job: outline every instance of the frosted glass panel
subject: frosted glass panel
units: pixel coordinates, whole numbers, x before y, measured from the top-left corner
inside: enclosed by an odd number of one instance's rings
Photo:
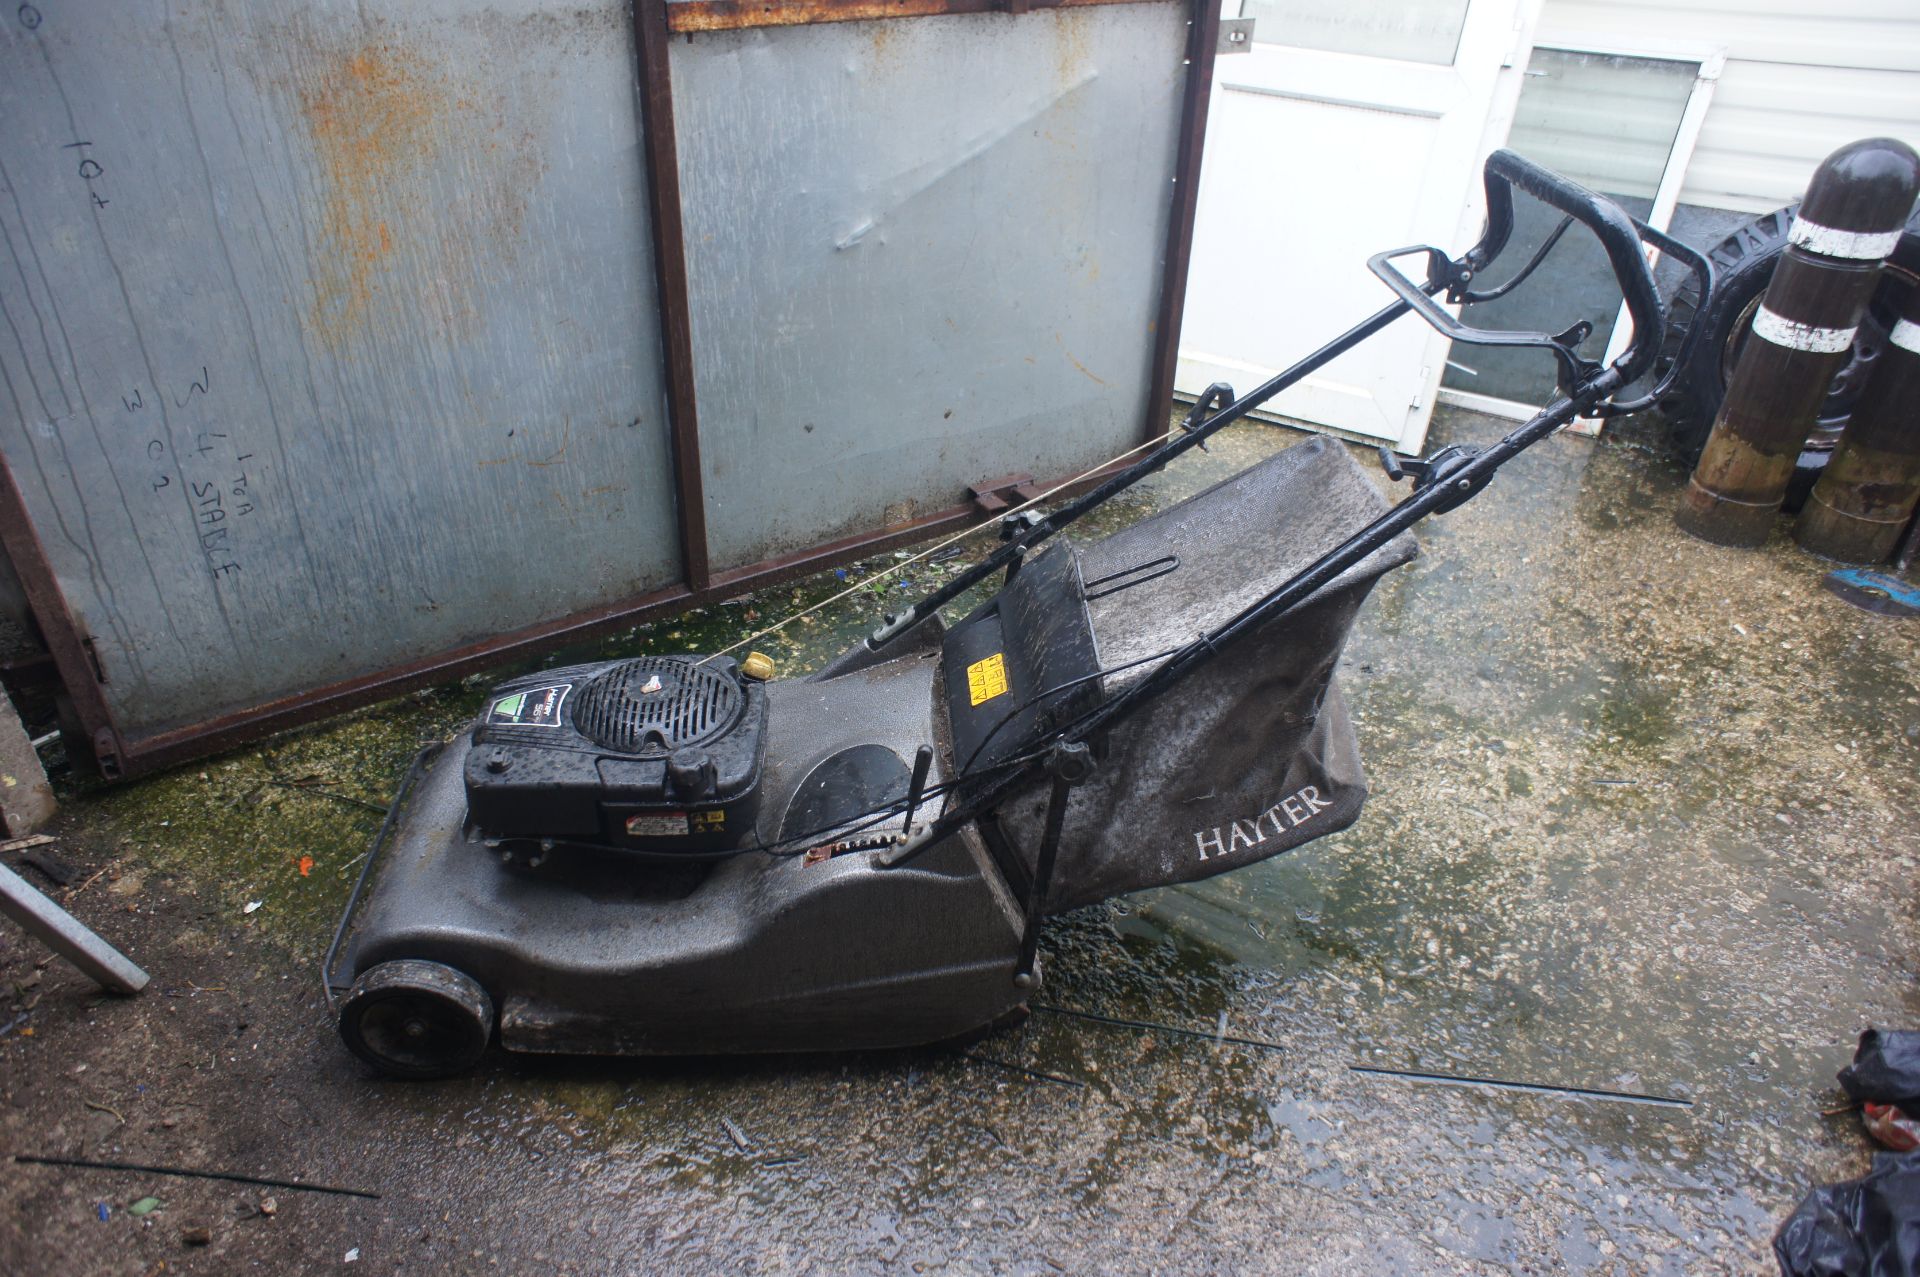
[[[1453,64],[1469,0],[1245,0],[1242,16],[1256,18],[1255,42],[1438,65]]]
[[[1633,216],[1648,216],[1699,71],[1698,62],[1629,57],[1536,47],[1530,60],[1507,147],[1615,200]],[[1602,357],[1618,316],[1620,295],[1602,248],[1577,225],[1564,236],[1526,285],[1498,301],[1464,307],[1462,319],[1478,327],[1559,332],[1583,317],[1595,326],[1581,353],[1596,359]],[[1543,402],[1555,389],[1554,363],[1547,351],[1454,344],[1442,385],[1532,405]],[[1559,221],[1559,214],[1523,195],[1515,199],[1516,226],[1511,242],[1486,282],[1497,282],[1527,260]]]
[[[1656,192],[1698,72],[1697,62],[1619,56],[1537,47],[1529,64],[1507,146],[1596,190],[1613,195],[1651,199]]]

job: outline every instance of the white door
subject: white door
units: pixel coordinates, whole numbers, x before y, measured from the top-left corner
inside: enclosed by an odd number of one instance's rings
[[[1220,57],[1216,66],[1176,387],[1189,396],[1222,379],[1243,393],[1389,302],[1392,295],[1366,270],[1365,259],[1375,251],[1424,242],[1460,251],[1477,235],[1483,210],[1479,163],[1505,136],[1540,0],[1238,0],[1256,23],[1251,53]],[[1273,413],[1394,444],[1406,452],[1421,447],[1448,343],[1411,315],[1268,404]]]

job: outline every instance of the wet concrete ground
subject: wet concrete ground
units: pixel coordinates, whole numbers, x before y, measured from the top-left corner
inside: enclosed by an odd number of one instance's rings
[[[0,934],[0,1148],[20,1152],[234,1171],[379,1192],[379,1200],[152,1175],[6,1164],[0,1171],[0,1272],[306,1272],[688,1272],[707,1271],[1531,1273],[1767,1272],[1770,1231],[1811,1184],[1863,1172],[1868,1149],[1831,1083],[1861,1026],[1920,1024],[1916,991],[1920,625],[1856,612],[1818,588],[1823,568],[1780,538],[1757,554],[1709,548],[1675,532],[1669,514],[1683,476],[1633,423],[1603,441],[1554,438],[1508,468],[1484,497],[1421,528],[1422,557],[1382,583],[1341,666],[1375,792],[1358,825],[1286,857],[1197,887],[1149,893],[1059,921],[1045,938],[1046,1004],[1271,1044],[1260,1046],[1109,1025],[1050,1011],[971,1049],[837,1057],[633,1062],[494,1058],[470,1078],[413,1086],[372,1080],[334,1039],[317,989],[317,960],[383,801],[419,742],[449,734],[479,705],[484,683],[442,689],[130,787],[67,794],[59,850],[88,874],[70,907],[155,974],[148,994],[109,1000],[6,926]],[[711,649],[841,585],[830,576],[563,655]],[[1250,425],[1108,517],[1135,516],[1299,437]],[[770,649],[789,674],[816,662],[871,624],[879,599],[837,609]],[[1438,1084],[1352,1071],[1356,1065],[1638,1093],[1686,1106]],[[1500,424],[1456,413],[1437,423],[1434,440],[1489,437]]]

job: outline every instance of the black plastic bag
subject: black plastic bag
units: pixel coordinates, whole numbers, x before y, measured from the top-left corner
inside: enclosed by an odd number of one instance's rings
[[[1811,1192],[1774,1235],[1773,1250],[1784,1277],[1911,1277],[1920,1271],[1920,1152],[1877,1154],[1871,1171],[1860,1179],[1819,1187]]]
[[[1858,1103],[1896,1104],[1914,1113],[1920,1113],[1920,1031],[1909,1030],[1884,1032],[1870,1028],[1861,1035],[1853,1063],[1839,1072],[1838,1079],[1848,1097]]]

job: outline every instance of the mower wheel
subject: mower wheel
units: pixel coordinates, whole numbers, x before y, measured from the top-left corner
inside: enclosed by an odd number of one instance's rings
[[[1671,427],[1670,440],[1676,455],[1690,464],[1699,460],[1756,312],[1787,243],[1797,204],[1753,218],[1706,251],[1717,272],[1715,295],[1704,309],[1690,280],[1675,290],[1655,377],[1664,377],[1672,367],[1688,334],[1698,328],[1698,335],[1661,407]],[[1886,272],[1861,322],[1848,362],[1835,374],[1807,445],[1800,457],[1788,504],[1795,509],[1827,461],[1884,346],[1901,298],[1913,280],[1899,268],[1911,271],[1920,266],[1920,214],[1891,258],[1895,268]]]
[[[412,1079],[440,1078],[466,1071],[480,1060],[492,1036],[494,1017],[492,1002],[478,982],[451,967],[424,960],[394,960],[374,966],[361,975],[341,1003],[338,1028],[344,1043],[355,1055],[390,1076]]]

